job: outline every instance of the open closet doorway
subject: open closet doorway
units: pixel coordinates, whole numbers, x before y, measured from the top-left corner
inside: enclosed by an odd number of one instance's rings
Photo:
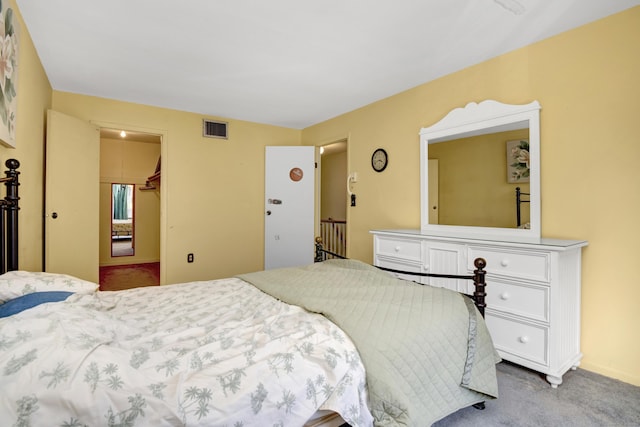
[[[101,290],[119,290],[134,287],[160,285],[160,176],[162,135],[123,129],[101,127],[100,132],[100,186],[99,277]]]
[[[319,214],[320,220],[320,233],[325,249],[343,256],[347,256],[347,210],[350,203],[349,193],[347,146],[347,138],[321,146],[320,150],[321,157],[320,166],[320,210]]]

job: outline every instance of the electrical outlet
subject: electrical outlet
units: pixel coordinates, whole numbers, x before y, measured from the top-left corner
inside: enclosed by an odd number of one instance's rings
[[[189,253],[187,256],[187,262],[189,263],[193,263],[194,261],[194,255],[193,253]]]

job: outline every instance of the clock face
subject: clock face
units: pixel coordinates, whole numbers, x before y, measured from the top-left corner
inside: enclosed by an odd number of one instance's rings
[[[387,154],[385,150],[380,148],[380,149],[375,150],[372,156],[371,163],[374,170],[378,172],[382,172],[386,167],[388,162],[388,158]]]

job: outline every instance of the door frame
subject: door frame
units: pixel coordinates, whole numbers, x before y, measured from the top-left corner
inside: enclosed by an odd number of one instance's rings
[[[165,231],[167,228],[167,193],[168,195],[167,187],[169,171],[168,164],[168,131],[162,129],[150,128],[114,122],[110,122],[95,120],[90,120],[91,123],[101,128],[122,129],[126,131],[146,133],[160,135],[162,170],[160,178],[160,268],[160,285],[167,284],[166,277],[167,234]],[[154,174],[151,170],[149,175]]]

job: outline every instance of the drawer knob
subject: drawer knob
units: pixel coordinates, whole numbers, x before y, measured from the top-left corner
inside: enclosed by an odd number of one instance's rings
[[[503,259],[500,263],[501,266],[503,267],[507,267],[509,264],[509,260],[507,259]]]
[[[518,337],[520,338],[518,339],[520,343],[528,343],[529,341],[529,337],[527,336],[520,336],[522,337]]]
[[[399,253],[401,249],[401,247],[399,246],[395,246],[395,247],[394,249],[396,253]]]
[[[500,294],[500,298],[503,300],[508,300],[510,298],[510,294],[508,292],[504,292]]]

